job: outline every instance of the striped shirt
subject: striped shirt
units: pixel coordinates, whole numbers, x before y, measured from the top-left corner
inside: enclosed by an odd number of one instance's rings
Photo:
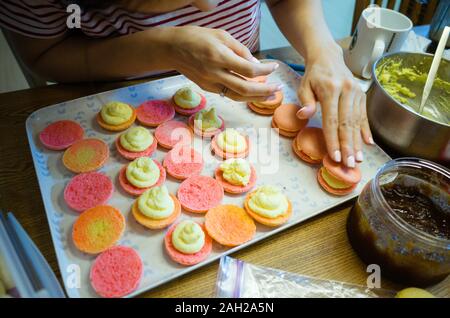
[[[156,14],[133,12],[128,11],[124,8],[112,5],[104,8],[81,10],[81,32],[87,36],[94,38],[101,38],[125,35],[158,26],[177,26],[192,25],[226,30],[236,39],[246,46],[253,52],[259,49],[260,0],[223,0],[211,11],[203,12],[190,5],[171,12]],[[0,27],[23,35],[28,37],[45,39],[59,37],[70,31],[67,25],[67,19],[72,12],[66,13],[67,1],[49,0],[0,0]]]

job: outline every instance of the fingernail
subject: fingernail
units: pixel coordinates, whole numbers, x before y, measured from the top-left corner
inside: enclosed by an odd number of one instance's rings
[[[365,159],[364,158],[362,151],[358,151],[356,155],[356,160],[360,162],[361,162]]]
[[[375,143],[372,137],[370,137],[369,140],[369,144],[374,145]]]
[[[349,156],[347,159],[347,166],[351,168],[354,168],[355,166],[355,160],[354,156]]]
[[[337,149],[334,153],[333,160],[336,162],[341,162],[341,152],[338,150]]]
[[[273,67],[273,71],[276,71],[274,70],[278,69],[279,65],[278,63],[275,63]]]
[[[307,110],[311,108],[311,105],[303,105],[301,109],[297,111],[296,116],[300,119],[305,119],[309,118]]]
[[[261,63],[257,58],[253,57],[252,56],[252,60],[255,64],[256,63],[260,64]]]

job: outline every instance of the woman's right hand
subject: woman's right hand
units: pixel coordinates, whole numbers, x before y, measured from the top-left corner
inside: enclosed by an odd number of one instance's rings
[[[221,93],[225,91],[225,96],[238,101],[261,101],[265,100],[282,88],[277,84],[265,84],[248,81],[237,75],[235,73],[251,78],[272,73],[279,65],[275,63],[261,63],[253,57],[249,49],[235,39],[226,31],[219,29],[212,29],[194,26],[170,27],[169,57],[171,66],[197,84],[203,89],[215,93]]]

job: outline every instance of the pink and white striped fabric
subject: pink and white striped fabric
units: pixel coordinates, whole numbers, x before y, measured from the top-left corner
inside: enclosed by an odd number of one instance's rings
[[[171,12],[159,14],[147,14],[136,12],[130,12],[117,6],[112,5],[102,9],[91,9],[82,11],[81,18],[81,30],[86,36],[100,38],[125,35],[158,26],[173,26],[194,25],[204,27],[225,29],[235,38],[245,45],[253,52],[259,49],[260,0],[223,0],[213,11],[203,12],[192,6],[187,6]],[[0,23],[1,27],[26,36],[36,38],[54,38],[69,32],[66,22],[68,15],[66,11],[66,1],[50,0],[0,0]]]

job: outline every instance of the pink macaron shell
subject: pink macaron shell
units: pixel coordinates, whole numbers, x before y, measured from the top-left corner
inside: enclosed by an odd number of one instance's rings
[[[216,140],[215,139],[217,135],[212,139],[211,144],[211,148],[215,155],[223,159],[238,158],[244,158],[248,156],[249,155],[250,145],[250,141],[247,135],[246,138],[245,136],[247,143],[247,147],[245,151],[244,152],[236,153],[229,153],[223,152],[217,144]]]
[[[116,140],[115,142],[116,148],[119,154],[123,156],[125,159],[129,160],[133,160],[142,157],[148,157],[152,155],[156,149],[157,147],[157,141],[155,137],[153,141],[153,142],[148,148],[141,152],[132,152],[127,150],[121,145],[120,140],[120,135]]]
[[[163,161],[163,165],[169,175],[179,180],[184,180],[192,176],[200,174],[203,168],[204,164],[201,154],[196,151],[192,148],[188,146],[184,146],[180,147],[177,146],[167,153]]]
[[[245,193],[251,190],[255,185],[257,180],[257,176],[256,171],[252,165],[251,168],[251,174],[249,182],[246,186],[243,186],[233,185],[223,178],[223,173],[219,166],[215,171],[215,179],[221,183],[223,187],[225,192],[232,194],[240,194]]]
[[[185,109],[181,107],[176,104],[174,99],[172,99],[173,103],[173,106],[176,112],[182,115],[186,116],[190,116],[202,110],[206,107],[207,101],[205,96],[199,93],[197,93],[201,96],[201,100],[200,103],[197,107],[190,109]]]
[[[166,176],[166,171],[158,161],[154,160],[155,163],[158,167],[160,171],[160,177],[157,182],[153,185],[149,187],[145,188],[138,188],[133,185],[127,180],[126,173],[126,169],[128,165],[125,166],[120,170],[119,175],[119,182],[123,189],[123,190],[129,194],[134,196],[138,196],[142,194],[147,190],[154,187],[159,186],[160,186],[165,182]]]
[[[53,123],[49,125],[39,134],[39,138],[42,144],[47,148],[51,150],[62,150],[66,149],[76,142],[82,139],[84,135],[84,131],[82,127],[77,123],[73,121],[69,120],[62,120]]]
[[[337,189],[330,186],[324,179],[321,172],[320,168],[317,173],[317,180],[320,186],[327,192],[334,195],[339,196],[345,196],[349,194],[354,191],[354,190],[357,186],[357,184],[354,184],[348,188],[342,189]]]
[[[329,173],[338,179],[350,184],[355,184],[359,183],[362,177],[361,172],[358,166],[354,168],[350,168],[346,166],[341,163],[334,162],[327,154],[323,160],[323,165]]]
[[[173,119],[175,115],[175,111],[173,105],[166,101],[162,100],[151,100],[143,103],[136,109],[137,117],[138,121],[142,124],[146,126],[155,127],[169,120]]]
[[[210,209],[220,204],[224,196],[224,190],[222,185],[216,180],[210,177],[198,175],[189,178],[183,181],[178,188],[177,197],[181,205],[186,211],[194,213],[205,213]]]
[[[170,120],[158,126],[155,131],[154,135],[157,140],[159,145],[164,148],[168,149],[172,149],[177,143],[181,142],[184,144],[192,144],[193,135],[191,130],[188,125],[183,122],[174,120]],[[176,133],[173,132],[176,130]]]
[[[67,185],[64,191],[64,200],[70,208],[78,212],[82,212],[88,209],[96,206],[105,204],[111,197],[114,191],[114,187],[112,182],[108,176],[98,172],[88,172],[79,174],[73,177]]]
[[[225,123],[224,119],[220,116],[217,116],[221,119],[222,123],[221,127],[213,131],[206,131],[208,132],[203,131],[195,126],[194,122],[195,120],[195,114],[189,117],[189,125],[196,135],[197,135],[204,138],[212,138],[217,134],[221,132],[225,129]]]
[[[191,266],[199,263],[205,260],[210,254],[212,250],[212,239],[207,233],[205,229],[204,225],[199,223],[202,229],[205,234],[205,244],[199,252],[192,254],[186,254],[179,251],[175,248],[172,242],[172,234],[178,224],[178,223],[171,226],[168,230],[165,236],[164,241],[166,251],[171,259],[177,263],[183,265],[187,266]]]
[[[129,247],[121,246],[115,246],[100,254],[94,261],[90,271],[90,281],[93,288],[98,295],[107,298],[114,298],[126,296],[137,289],[143,275],[143,263],[141,258],[135,250]]]

